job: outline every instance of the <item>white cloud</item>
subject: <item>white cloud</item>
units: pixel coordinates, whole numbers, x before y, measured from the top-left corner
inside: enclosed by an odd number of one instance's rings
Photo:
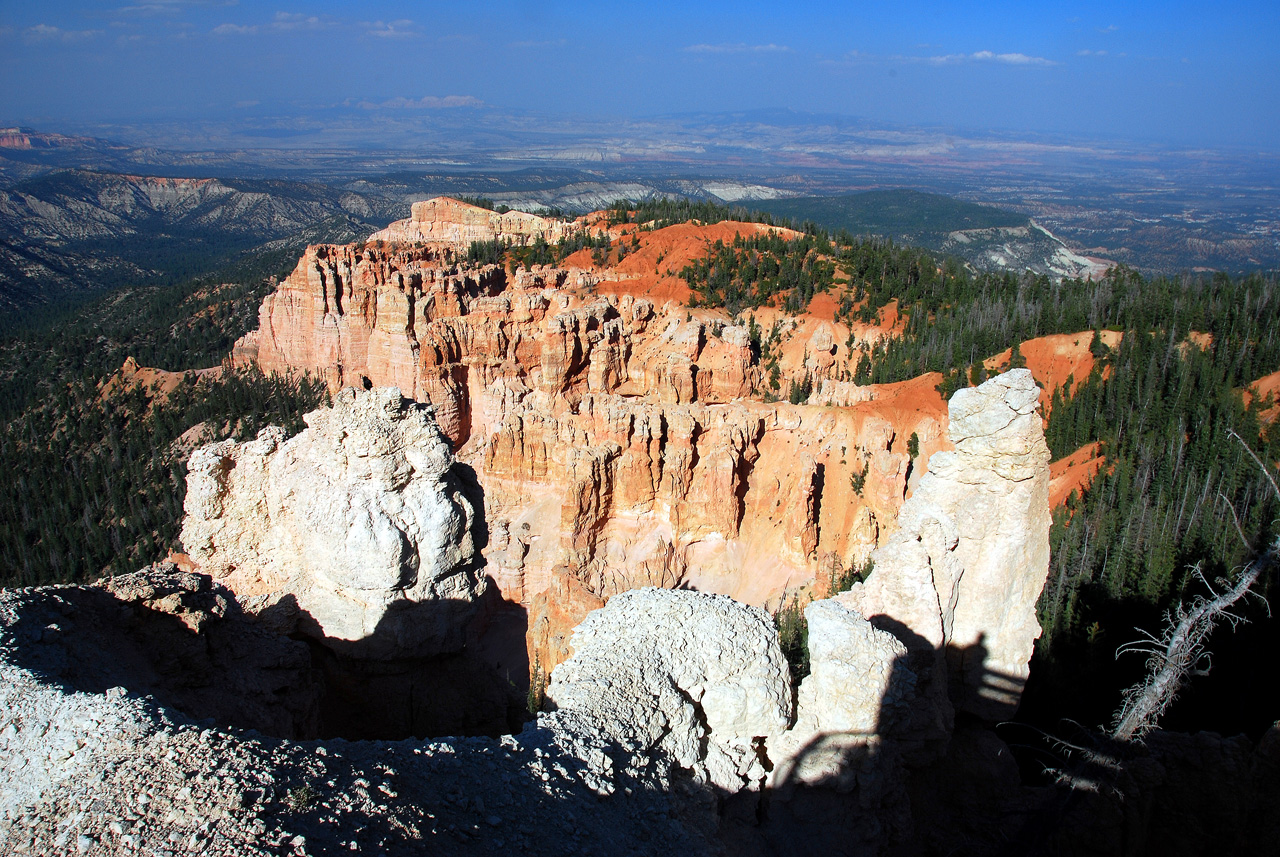
[[[791,47],[773,44],[759,45],[750,45],[743,43],[736,44],[696,44],[684,48],[684,52],[697,53],[764,53],[791,52]]]
[[[271,22],[263,25],[240,25],[228,23],[222,24],[214,28],[211,33],[215,35],[251,35],[266,32],[288,32],[317,31],[338,26],[338,22],[330,18],[296,13],[277,12]]]
[[[202,7],[226,7],[238,5],[238,0],[149,0],[149,2],[143,2],[117,8],[115,11],[120,14],[131,14],[147,16],[166,14],[173,14],[187,8]]]
[[[484,105],[484,101],[469,95],[449,95],[445,96],[424,96],[418,99],[399,97],[378,103],[363,101],[356,105],[364,109],[437,109],[467,107],[479,107]]]
[[[388,22],[381,21],[365,22],[366,32],[369,35],[382,38],[411,38],[420,36],[421,32],[416,29],[413,21],[408,19],[401,19]]]
[[[54,26],[43,24],[38,24],[23,31],[23,39],[30,43],[53,41],[68,43],[87,40],[103,34],[102,30],[64,30]]]
[[[533,49],[543,49],[563,46],[567,44],[567,40],[562,38],[561,39],[540,41],[534,40],[518,41],[511,44],[510,47],[514,48]]]
[[[1096,56],[1100,57],[1109,55],[1107,50],[1095,50],[1083,49],[1077,52],[1077,56]]]
[[[260,29],[255,25],[247,26],[225,23],[214,28],[210,32],[215,35],[247,35],[256,34]]]
[[[337,22],[317,16],[294,13],[277,12],[270,26],[272,30],[282,31],[305,30],[318,30],[336,26]]]
[[[992,62],[1013,65],[1026,65],[1049,66],[1058,64],[1048,59],[1028,55],[1021,53],[1002,53],[998,54],[988,50],[983,50],[968,54],[952,54],[925,58],[929,62],[935,64],[951,64],[969,62]]]

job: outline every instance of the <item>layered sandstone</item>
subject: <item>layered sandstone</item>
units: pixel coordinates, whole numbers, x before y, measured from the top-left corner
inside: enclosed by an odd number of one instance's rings
[[[263,304],[259,328],[236,345],[235,359],[272,371],[308,371],[332,386],[396,386],[412,399],[432,403],[437,421],[483,489],[488,539],[485,570],[507,599],[531,609],[530,645],[547,671],[561,658],[568,630],[596,601],[638,586],[691,586],[757,604],[776,603],[785,590],[818,584],[865,557],[893,525],[898,507],[925,470],[929,454],[948,447],[944,406],[931,376],[900,384],[858,388],[857,401],[831,401],[831,406],[766,403],[773,391],[753,344],[749,322],[771,335],[784,372],[780,390],[807,373],[817,386],[849,375],[848,330],[827,320],[787,319],[767,307],[739,325],[719,310],[696,310],[628,293],[618,278],[641,275],[574,267],[518,269],[461,266],[464,243],[411,244],[310,247],[295,270]],[[641,246],[623,261],[635,266],[652,244],[675,252],[664,230],[642,234],[631,228]],[[552,589],[583,595],[561,609],[546,603]],[[423,222],[446,222],[452,209],[437,204]],[[698,226],[671,227],[691,249]],[[479,214],[471,213],[455,223],[459,236]],[[920,444],[915,460],[906,452],[913,433]],[[735,224],[721,223],[713,234],[731,236]],[[682,263],[664,255],[662,267]]]
[[[412,204],[410,218],[392,223],[385,229],[374,233],[369,240],[402,243],[425,242],[467,246],[470,242],[500,240],[523,245],[539,237],[553,244],[580,227],[558,220],[513,210],[502,213],[468,204],[447,196]]]

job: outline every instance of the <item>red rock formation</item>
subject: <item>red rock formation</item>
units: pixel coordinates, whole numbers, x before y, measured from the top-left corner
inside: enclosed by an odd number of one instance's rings
[[[498,212],[468,204],[447,196],[412,204],[410,219],[395,222],[371,236],[371,240],[401,243],[424,242],[440,242],[465,246],[471,242],[502,238],[521,244],[540,236],[552,244],[579,226],[519,211]]]
[[[184,380],[203,378],[216,378],[222,373],[221,367],[175,372],[140,366],[133,357],[129,355],[124,361],[120,369],[100,383],[100,394],[104,399],[129,388],[138,387],[148,393],[153,403],[166,401],[173,392]]]
[[[552,624],[536,645],[548,671],[561,656],[550,641],[578,611],[546,604],[582,587],[596,600],[634,587],[687,585],[761,605],[866,557],[937,449],[947,448],[945,405],[936,390],[937,376],[873,388],[841,384],[823,406],[764,403],[767,384],[745,329],[722,312],[654,301],[616,287],[636,282],[632,273],[563,268],[461,267],[462,240],[505,235],[494,213],[445,200],[415,206],[414,226],[435,243],[311,247],[262,307],[259,328],[236,344],[234,362],[254,362],[266,371],[309,371],[333,386],[398,386],[407,396],[434,404],[439,423],[484,490],[488,526],[487,569],[507,599],[538,608]],[[811,376],[830,385],[849,370],[848,328],[828,320],[782,318],[768,309],[757,316],[761,325],[778,323],[777,352],[787,377]],[[916,462],[907,455],[907,438],[915,432],[922,448]],[[683,224],[679,241],[694,242],[696,225]],[[407,227],[396,226],[376,237],[397,238]]]

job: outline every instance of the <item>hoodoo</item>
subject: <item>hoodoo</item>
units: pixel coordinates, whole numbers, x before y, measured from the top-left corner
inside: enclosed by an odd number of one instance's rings
[[[875,569],[868,580],[837,598],[884,627],[900,627],[911,648],[944,652],[952,696],[959,708],[992,721],[1013,717],[1027,673],[1034,643],[1041,631],[1034,611],[1049,570],[1049,455],[1036,405],[1040,392],[1028,370],[1016,369],[976,387],[958,391],[951,400],[948,433],[956,449],[934,454],[927,474],[899,512],[899,527],[873,554]]]
[[[237,343],[235,361],[325,378],[334,402],[307,415],[300,434],[269,427],[250,442],[219,441],[191,454],[182,538],[189,558],[96,585],[0,592],[0,851],[109,854],[183,845],[239,855],[352,849],[351,829],[391,854],[447,840],[452,853],[561,853],[586,838],[608,852],[711,854],[843,849],[850,853],[926,850],[970,808],[1022,818],[1036,803],[990,725],[1015,711],[1039,628],[1034,609],[1048,572],[1049,460],[1031,372],[1016,369],[941,401],[933,375],[895,385],[856,385],[846,373],[855,332],[832,321],[765,313],[746,319],[635,295],[620,269],[465,264],[469,241],[530,242],[609,226],[493,212],[440,198],[361,245],[312,247],[262,307],[260,328]],[[792,675],[767,605],[805,599],[807,674]],[[783,403],[759,359],[763,341],[796,383]],[[845,593],[829,591],[869,555],[875,570]]]
[[[547,798],[582,806],[582,823],[595,841],[649,842],[649,852],[715,850],[708,836],[776,836],[787,818],[812,811],[814,793],[831,794],[859,809],[840,837],[872,850],[910,833],[910,777],[942,762],[951,729],[951,705],[969,705],[968,671],[945,681],[946,644],[980,634],[1000,671],[1013,671],[1039,629],[1023,615],[1046,573],[1036,554],[1047,499],[1039,420],[1029,419],[1038,392],[1025,373],[1013,373],[952,400],[958,448],[919,484],[873,575],[860,589],[807,607],[812,673],[800,683],[796,710],[776,630],[766,613],[721,595],[653,588],[618,592],[584,620],[568,641],[572,655],[552,671],[545,712],[513,739],[422,743],[265,741],[190,727],[188,717],[297,734],[339,726],[351,738],[370,726],[412,734],[432,721],[431,708],[486,704],[485,692],[458,692],[483,666],[464,659],[480,604],[474,540],[483,522],[430,409],[407,401],[396,390],[342,391],[332,407],[307,415],[308,429],[288,440],[268,429],[255,442],[206,445],[193,457],[184,538],[203,575],[160,568],[101,587],[67,587],[6,594],[0,602],[0,664],[9,726],[0,735],[5,775],[25,778],[3,810],[23,823],[0,834],[0,844],[56,848],[62,831],[52,816],[24,814],[23,806],[102,806],[79,819],[101,848],[214,826],[218,842],[250,854],[264,833],[272,843],[298,835],[288,807],[305,784],[333,782],[313,792],[343,829],[361,823],[398,842],[430,816],[453,821],[466,811],[440,784],[464,783],[498,812],[509,837],[546,837],[545,819],[535,810]],[[756,800],[772,793],[771,823],[751,834],[718,817],[712,797]],[[198,790],[186,783],[209,742],[234,766]],[[404,714],[399,724],[377,705],[336,717],[328,709],[354,692]],[[116,802],[136,792],[144,769],[148,802],[115,829]],[[915,613],[887,597],[894,583],[929,596]],[[966,508],[985,510],[993,526],[960,525],[956,518]],[[131,653],[124,662],[85,655],[104,648]],[[383,796],[371,804],[358,797],[376,780]],[[119,740],[103,740],[97,723],[110,723]],[[651,818],[642,837],[630,819]],[[271,693],[287,675],[289,693]],[[205,673],[189,674],[199,655]]]
[[[563,655],[561,641],[586,610],[543,607],[551,592],[577,592],[570,605],[588,605],[632,588],[689,586],[759,605],[776,604],[787,590],[811,586],[862,560],[893,527],[898,508],[934,452],[947,447],[945,406],[930,377],[893,385],[853,387],[857,398],[839,407],[778,402],[755,349],[765,334],[789,370],[825,392],[849,366],[851,332],[825,321],[786,318],[772,309],[734,325],[724,314],[634,295],[635,275],[570,256],[560,266],[509,267],[465,263],[470,240],[522,241],[552,227],[602,233],[606,226],[493,212],[442,198],[415,205],[413,215],[361,245],[309,247],[295,270],[262,305],[259,328],[236,344],[235,360],[271,371],[313,373],[336,390],[344,386],[397,387],[408,398],[432,404],[437,423],[481,485],[488,532],[484,569],[505,599],[530,611],[530,659],[549,671]],[[694,224],[635,234],[638,247],[626,260],[656,258],[652,247],[701,247]],[[769,227],[728,222],[706,228],[707,236],[757,235]],[[914,458],[907,449],[914,434],[920,446]],[[668,271],[681,260],[663,257]]]
[[[252,442],[223,441],[197,449],[190,460],[182,540],[191,559],[204,571],[234,587],[241,596],[288,594],[324,638],[355,644],[374,638],[387,655],[428,654],[462,646],[458,631],[467,621],[483,584],[478,575],[473,528],[477,513],[452,467],[454,458],[427,407],[406,401],[395,387],[363,392],[347,389],[337,396],[334,406],[305,415],[310,427],[287,441],[279,428],[266,429]]]

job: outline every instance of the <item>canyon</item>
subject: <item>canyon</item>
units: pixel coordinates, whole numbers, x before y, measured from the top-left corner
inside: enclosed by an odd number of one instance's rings
[[[760,224],[718,223],[699,236],[697,225],[682,224],[648,232],[584,219],[574,224],[438,201],[414,205],[413,215],[355,246],[312,246],[262,307],[259,329],[237,343],[232,360],[268,371],[312,373],[332,387],[396,387],[409,399],[430,403],[441,428],[483,489],[488,538],[485,570],[505,599],[530,611],[530,656],[549,672],[564,656],[564,635],[590,609],[616,593],[641,586],[689,587],[775,608],[788,590],[822,588],[833,574],[861,563],[889,529],[906,494],[924,473],[931,453],[947,448],[945,405],[929,376],[900,384],[864,388],[845,382],[859,342],[884,335],[871,326],[856,330],[819,316],[790,318],[766,306],[748,322],[776,335],[783,389],[804,375],[835,408],[773,401],[747,326],[714,309],[691,310],[679,299],[682,257],[701,252],[707,242],[765,230]],[[469,240],[560,238],[568,228],[599,230],[630,238],[633,248],[617,266],[593,266],[582,250],[557,268],[461,264]],[[919,444],[916,457],[906,451],[912,434]],[[645,294],[672,294],[661,303]]]
[[[962,841],[974,853],[1034,845],[1049,853],[1112,853],[1133,825],[1159,844],[1166,824],[1205,799],[1193,780],[1244,815],[1257,814],[1274,791],[1280,741],[1155,735],[1128,764],[1121,785],[1137,808],[1118,812],[1107,790],[1064,804],[1057,790],[1022,786],[1007,747],[987,725],[1017,699],[1019,660],[1038,632],[1031,607],[1047,570],[1047,460],[1030,372],[1018,369],[952,397],[949,424],[956,451],[941,454],[902,507],[893,537],[874,551],[875,570],[852,590],[807,604],[811,672],[795,685],[768,613],[716,593],[649,587],[618,592],[577,626],[536,719],[500,737],[393,738],[329,732],[334,685],[378,697],[361,715],[404,700],[386,693],[406,680],[394,670],[412,654],[439,684],[427,707],[477,704],[440,693],[465,677],[447,658],[467,658],[469,626],[486,610],[471,519],[479,510],[430,410],[390,389],[346,390],[292,439],[266,428],[254,442],[205,445],[194,455],[186,527],[196,557],[222,579],[167,562],[91,585],[0,591],[0,847],[11,853],[323,854],[344,851],[483,853],[510,846],[533,854],[610,853],[777,854],[823,849],[842,854],[934,853]],[[1266,824],[1210,831],[1247,851],[1267,840]],[[351,577],[350,546],[367,558]],[[322,649],[346,656],[336,671]]]
[[[357,840],[397,851],[428,838],[460,853],[485,851],[498,838],[549,854],[577,835],[548,827],[538,808],[548,798],[580,809],[591,844],[718,853],[736,836],[765,849],[786,827],[753,832],[733,814],[774,793],[780,820],[830,793],[860,809],[863,820],[845,832],[863,854],[910,834],[909,777],[943,760],[953,729],[952,683],[968,674],[948,662],[948,646],[966,643],[965,614],[996,652],[1028,645],[1038,628],[1000,623],[1012,603],[988,598],[994,575],[1038,591],[1048,567],[1009,562],[1025,545],[1047,547],[1047,455],[1034,409],[1038,391],[1027,370],[1016,370],[950,402],[956,459],[926,475],[903,507],[900,541],[936,551],[923,567],[900,549],[879,550],[859,609],[837,597],[810,603],[812,673],[794,689],[776,630],[767,612],[723,595],[650,586],[616,593],[573,630],[570,656],[552,671],[544,711],[514,736],[436,741],[332,732],[335,691],[376,697],[351,722],[402,706],[405,685],[428,697],[423,705],[474,709],[485,702],[456,695],[482,663],[465,661],[474,620],[486,611],[474,524],[480,509],[429,407],[405,399],[393,388],[340,392],[333,406],[307,415],[308,429],[289,439],[272,427],[247,444],[219,441],[192,454],[184,535],[195,572],[164,564],[89,586],[5,591],[0,598],[0,667],[7,722],[0,734],[0,769],[21,783],[6,787],[0,843],[19,853],[73,848],[81,854],[137,850],[160,836],[196,851],[319,853]],[[951,516],[979,502],[1011,531],[970,539]],[[875,592],[899,588],[906,577],[923,597],[905,612],[892,604],[871,605]],[[937,645],[919,645],[931,622],[943,628]],[[958,532],[953,542],[933,538],[936,527]]]
[[[357,245],[313,245],[262,305],[259,328],[236,343],[231,366],[321,377],[332,394],[295,435],[271,426],[252,440],[205,443],[189,454],[181,555],[93,585],[0,590],[0,849],[17,853],[325,854],[338,852],[561,853],[730,854],[971,852],[1124,853],[1125,830],[1170,845],[1173,820],[1202,798],[1193,781],[1255,816],[1276,791],[1280,741],[1160,735],[1083,792],[1025,784],[999,728],[1016,712],[1039,627],[1034,610],[1049,571],[1050,501],[1103,465],[1090,447],[1051,471],[1042,415],[1052,388],[1093,367],[1079,336],[1047,338],[1023,350],[1027,363],[942,400],[936,374],[886,386],[852,382],[860,345],[895,335],[895,313],[873,326],[837,323],[824,300],[795,317],[764,306],[745,315],[689,306],[678,269],[710,242],[774,228],[745,222],[648,228],[591,215],[571,222],[435,199]],[[475,240],[524,247],[584,233],[611,237],[604,263],[583,249],[550,266],[468,262]],[[799,609],[807,622],[805,668],[788,661],[774,613]],[[1268,826],[1218,826],[1205,834],[1245,852],[1268,838]],[[132,364],[119,383],[160,383]]]

